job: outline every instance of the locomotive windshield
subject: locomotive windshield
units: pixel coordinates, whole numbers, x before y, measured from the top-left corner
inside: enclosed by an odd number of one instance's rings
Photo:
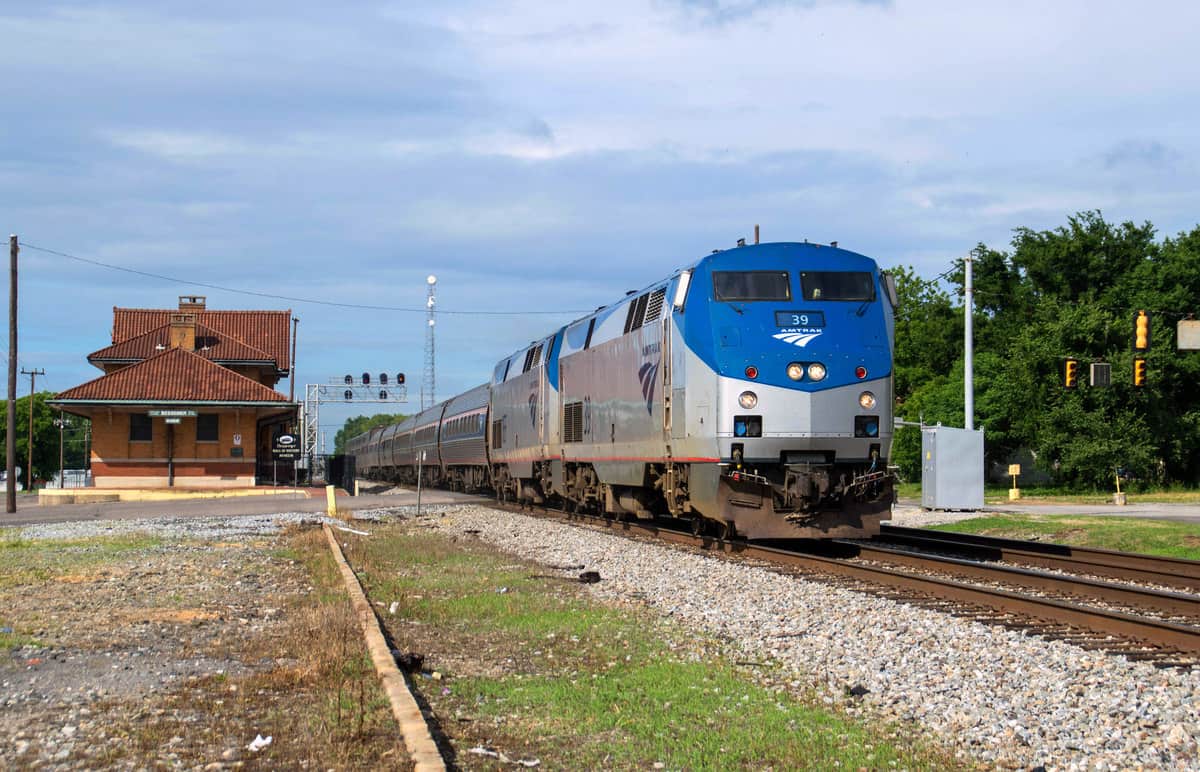
[[[790,284],[787,272],[771,271],[714,271],[713,276],[715,298],[719,301],[785,301],[791,299]]]
[[[872,274],[868,272],[801,272],[801,284],[804,300],[859,301],[873,301],[875,297],[875,288]]]

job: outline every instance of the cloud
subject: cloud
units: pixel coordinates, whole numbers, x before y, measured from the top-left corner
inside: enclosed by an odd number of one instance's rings
[[[153,130],[134,130],[130,131],[110,130],[101,133],[114,145],[174,161],[196,162],[234,155],[243,155],[250,152],[253,145],[236,137],[206,133]]]
[[[1181,160],[1181,155],[1159,141],[1142,139],[1128,139],[1118,143],[1105,153],[1103,157],[1104,167],[1109,170],[1119,169],[1125,167],[1157,170],[1167,168]]]
[[[671,0],[683,9],[685,13],[699,19],[705,23],[721,25],[739,22],[764,12],[774,10],[805,10],[823,6],[844,4],[885,7],[891,5],[891,0]]]

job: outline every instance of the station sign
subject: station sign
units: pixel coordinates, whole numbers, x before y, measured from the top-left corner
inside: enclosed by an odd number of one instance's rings
[[[277,460],[298,459],[301,454],[301,449],[298,437],[294,434],[280,434],[274,440],[272,446],[272,455]]]
[[[182,409],[176,410],[167,409],[165,410],[149,410],[147,414],[151,417],[176,418],[197,417],[197,412],[193,410],[186,410]]]

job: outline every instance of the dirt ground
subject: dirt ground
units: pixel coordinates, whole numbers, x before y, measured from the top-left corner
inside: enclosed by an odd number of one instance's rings
[[[354,711],[354,690],[362,705],[374,698],[374,677],[367,665],[357,683],[340,675],[332,701],[310,675],[319,669],[297,652],[305,632],[332,635],[338,625],[314,616],[311,574],[282,536],[226,541],[127,539],[119,543],[81,542],[66,546],[0,544],[0,573],[0,768],[79,769],[116,768],[358,767],[352,756],[338,760],[335,740],[342,734],[368,746],[361,762],[375,766],[394,744],[394,728],[380,727],[372,750],[373,715],[364,723],[365,710]],[[361,641],[351,614],[340,629],[350,659],[361,658]],[[250,749],[257,736],[272,737],[271,745]]]

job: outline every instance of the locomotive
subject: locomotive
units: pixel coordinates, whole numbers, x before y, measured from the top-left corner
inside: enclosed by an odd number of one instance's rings
[[[375,479],[441,486],[468,492],[494,492],[500,500],[560,504],[568,510],[642,519],[665,515],[691,520],[694,532],[750,539],[855,537],[877,533],[894,500],[894,477],[886,464],[892,436],[895,284],[871,258],[838,247],[805,243],[760,244],[713,252],[669,276],[552,332],[496,363],[490,381],[398,423],[355,436],[346,446],[362,475]]]

